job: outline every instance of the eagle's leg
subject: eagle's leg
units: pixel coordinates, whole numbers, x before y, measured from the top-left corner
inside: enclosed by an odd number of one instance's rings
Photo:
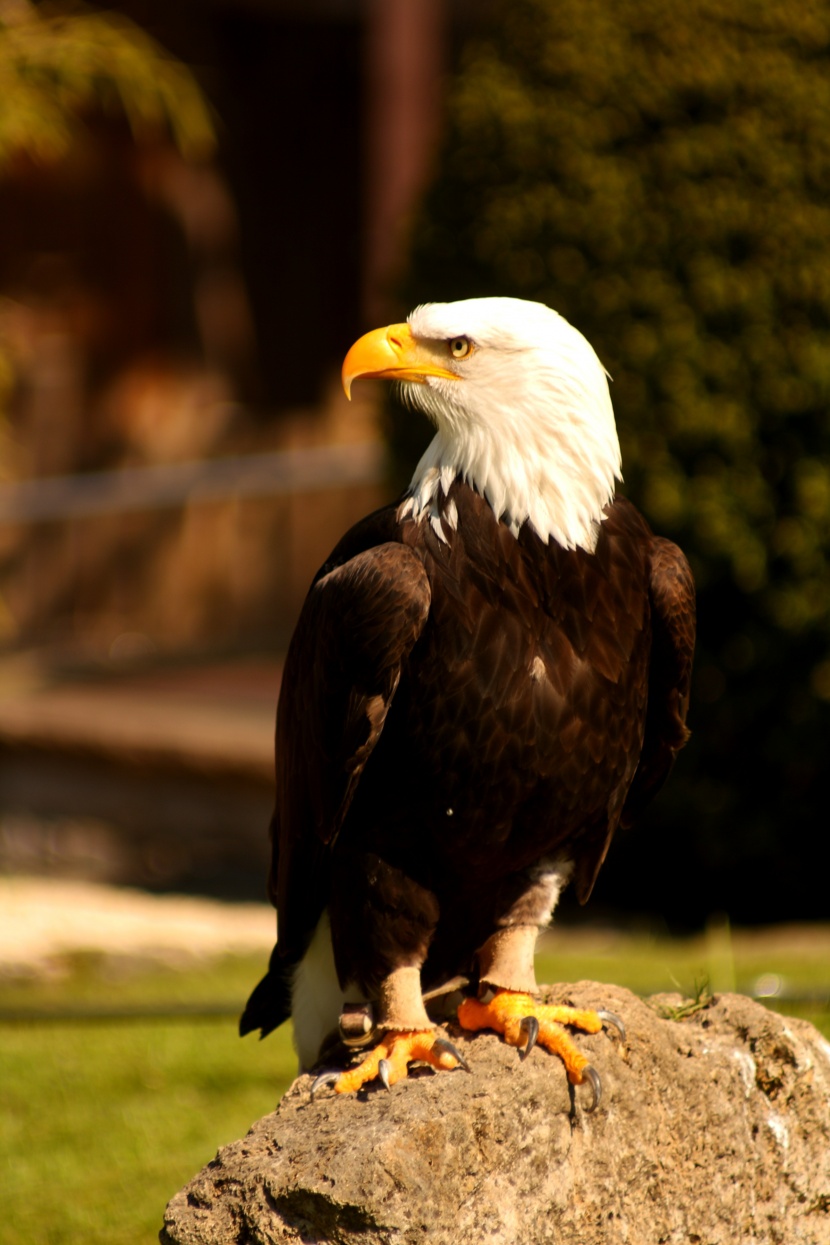
[[[478,953],[483,999],[465,999],[458,1011],[458,1023],[468,1030],[492,1029],[502,1034],[509,1044],[525,1049],[525,1056],[537,1042],[562,1059],[571,1085],[590,1084],[593,1098],[589,1111],[598,1105],[601,1093],[600,1077],[588,1059],[578,1048],[563,1026],[570,1026],[589,1033],[598,1033],[606,1022],[616,1026],[624,1038],[624,1026],[613,1014],[538,1002],[533,958],[539,927],[519,925],[499,929],[483,946]]]
[[[324,1083],[332,1083],[337,1094],[355,1092],[368,1082],[378,1079],[388,1088],[407,1076],[408,1063],[415,1061],[425,1062],[438,1070],[451,1070],[457,1067],[468,1068],[462,1055],[435,1029],[426,1012],[421,993],[419,968],[405,967],[393,971],[381,984],[378,1002],[378,1027],[384,1031],[383,1038],[358,1065],[342,1073],[335,1079],[332,1074],[323,1074],[315,1083],[313,1089]]]

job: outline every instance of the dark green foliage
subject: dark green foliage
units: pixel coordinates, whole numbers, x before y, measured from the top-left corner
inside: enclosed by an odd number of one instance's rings
[[[669,917],[696,919],[718,906],[740,919],[827,915],[824,781],[830,735],[830,223],[830,5],[771,0],[508,0],[496,5],[491,27],[467,40],[451,88],[446,146],[415,232],[409,303],[497,293],[547,301],[586,334],[613,377],[612,392],[622,440],[626,490],[659,531],[676,539],[690,555],[700,590],[700,644],[692,722],[695,737],[647,825],[614,852],[598,889],[608,902],[662,905]],[[642,877],[647,858],[659,868],[659,892]]]

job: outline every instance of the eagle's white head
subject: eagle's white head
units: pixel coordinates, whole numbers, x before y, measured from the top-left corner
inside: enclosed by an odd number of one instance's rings
[[[405,508],[416,517],[429,517],[444,538],[438,515],[440,498],[458,474],[480,493],[515,534],[526,521],[546,543],[551,537],[564,547],[594,550],[605,505],[611,500],[620,470],[620,452],[606,374],[588,341],[560,315],[543,304],[508,298],[486,298],[417,307],[406,322],[366,334],[351,348],[342,367],[346,394],[357,377],[385,377],[400,381],[405,402],[426,412],[438,430],[415,470]]]

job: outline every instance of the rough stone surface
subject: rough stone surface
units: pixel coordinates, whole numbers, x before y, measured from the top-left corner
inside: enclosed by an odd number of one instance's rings
[[[230,1145],[169,1203],[161,1238],[163,1245],[281,1245],[291,1242],[384,1245],[508,1245],[601,1245],[768,1245],[830,1245],[830,1046],[809,1023],[775,1015],[743,996],[725,995],[683,1020],[662,1019],[655,1004],[679,1005],[679,995],[644,1002],[621,988],[586,982],[549,990],[550,999],[616,1011],[629,1027],[626,1048],[611,1033],[576,1038],[602,1075],[604,1098],[595,1114],[585,1114],[586,1089],[570,1091],[560,1062],[537,1048],[524,1063],[493,1034],[455,1037],[473,1065],[473,1076],[461,1072],[415,1075],[389,1092],[371,1087],[357,1097],[336,1097],[326,1089],[311,1103],[308,1077],[298,1078],[275,1112],[257,1122],[246,1137]]]

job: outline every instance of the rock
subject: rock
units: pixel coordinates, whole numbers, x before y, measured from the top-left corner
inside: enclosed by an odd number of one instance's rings
[[[326,1088],[311,1102],[307,1075],[297,1079],[275,1112],[256,1123],[246,1137],[227,1147],[167,1206],[162,1245],[278,1245],[306,1242],[346,1245],[514,1245],[623,1245],[755,1245],[830,1244],[830,1046],[810,1024],[774,1014],[743,996],[725,995],[679,1020],[680,996],[660,996],[647,1003],[617,987],[586,982],[548,990],[551,1000],[610,1009],[624,1018],[629,1033],[625,1049],[614,1032],[576,1038],[602,1076],[604,1094],[597,1112],[586,1115],[587,1086],[571,1090],[558,1060],[537,1048],[525,1062],[493,1034],[451,1035],[472,1063],[473,1073],[415,1074],[389,1092],[372,1087],[357,1097],[338,1097]]]

